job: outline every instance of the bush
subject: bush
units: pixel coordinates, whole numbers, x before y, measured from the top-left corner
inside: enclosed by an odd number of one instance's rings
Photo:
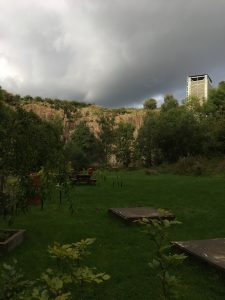
[[[175,173],[179,175],[194,175],[198,176],[202,175],[204,170],[203,163],[201,158],[197,158],[190,156],[186,157],[183,157],[179,158],[179,159],[175,166]]]

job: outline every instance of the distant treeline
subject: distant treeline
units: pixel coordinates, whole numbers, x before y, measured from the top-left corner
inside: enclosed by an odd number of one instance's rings
[[[70,112],[74,112],[78,108],[87,107],[91,105],[92,104],[88,103],[72,100],[64,100],[47,98],[37,97],[33,97],[29,95],[22,97],[21,96],[17,94],[15,95],[4,90],[0,90],[2,91],[2,95],[3,101],[12,106],[15,106],[19,104],[25,104],[35,102],[43,103],[47,103],[49,104],[51,108],[53,108],[57,110],[61,109],[65,110],[69,110]]]
[[[16,141],[21,138],[21,141],[26,141],[26,147],[22,147],[19,153],[21,159],[22,148],[24,153],[32,149],[27,138],[28,129],[24,131],[24,137],[20,133],[24,130],[22,124],[18,132],[19,136],[15,135],[11,118],[21,118],[19,125],[26,121],[28,128],[40,136],[34,140],[35,149],[30,152],[42,149],[38,160],[32,159],[32,170],[36,170],[51,161],[55,164],[57,158],[52,159],[52,154],[48,157],[43,155],[47,147],[47,141],[52,143],[49,147],[49,153],[55,148],[56,157],[64,157],[63,160],[70,161],[73,167],[79,169],[86,168],[91,165],[102,166],[109,166],[113,164],[123,167],[149,167],[159,165],[163,163],[175,163],[179,161],[183,163],[194,162],[193,158],[204,157],[208,158],[225,155],[225,82],[221,82],[218,87],[210,91],[208,101],[192,97],[180,103],[171,95],[165,95],[164,102],[161,107],[157,109],[152,100],[146,106],[146,115],[142,126],[138,132],[130,122],[116,122],[113,110],[103,110],[98,116],[98,131],[93,133],[90,129],[89,125],[83,121],[78,124],[69,139],[64,138],[63,125],[59,124],[60,120],[53,122],[44,122],[38,117],[38,123],[34,114],[22,112],[20,106],[16,106],[16,110],[12,111],[1,106],[2,112],[6,112],[0,121],[0,130],[2,127],[2,134],[6,132],[5,143],[0,144],[0,155],[5,153],[5,149],[11,146],[10,136],[12,133]],[[43,100],[35,98],[12,96],[3,90],[1,94],[2,101],[10,104],[22,101],[45,101],[53,105],[59,105],[64,111],[71,106],[75,108],[89,105],[81,103],[57,100]],[[9,150],[10,153],[18,154],[17,148]],[[117,113],[124,113],[124,109],[120,109]],[[35,127],[37,123],[41,125],[37,128]],[[53,137],[48,140],[47,135]],[[0,158],[0,162],[4,160]]]

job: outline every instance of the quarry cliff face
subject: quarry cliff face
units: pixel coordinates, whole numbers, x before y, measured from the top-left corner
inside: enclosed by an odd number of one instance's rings
[[[134,126],[135,130],[134,135],[136,136],[138,131],[142,125],[146,111],[143,109],[123,109],[108,109],[95,105],[91,105],[87,107],[77,108],[73,111],[66,111],[62,109],[56,109],[52,107],[47,103],[40,103],[32,102],[34,103],[23,104],[22,106],[25,110],[34,112],[43,119],[48,120],[52,120],[58,118],[62,120],[64,127],[64,132],[67,139],[75,129],[80,122],[85,121],[93,133],[97,136],[100,130],[97,122],[101,115],[115,115],[115,123],[117,124],[120,122],[126,122],[130,123]]]

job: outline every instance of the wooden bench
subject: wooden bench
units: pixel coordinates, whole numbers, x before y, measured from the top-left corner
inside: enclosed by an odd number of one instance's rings
[[[72,182],[75,184],[88,184],[92,185],[96,184],[96,179],[92,179],[91,176],[92,175],[84,174],[77,174],[76,176],[72,177],[71,178]]]

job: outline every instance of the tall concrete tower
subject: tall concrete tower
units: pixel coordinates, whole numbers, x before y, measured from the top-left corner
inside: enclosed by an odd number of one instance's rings
[[[201,101],[207,100],[208,98],[209,89],[212,87],[212,81],[208,74],[204,74],[202,75],[198,75],[188,76],[187,79],[187,96],[188,98],[192,96],[198,97]]]

